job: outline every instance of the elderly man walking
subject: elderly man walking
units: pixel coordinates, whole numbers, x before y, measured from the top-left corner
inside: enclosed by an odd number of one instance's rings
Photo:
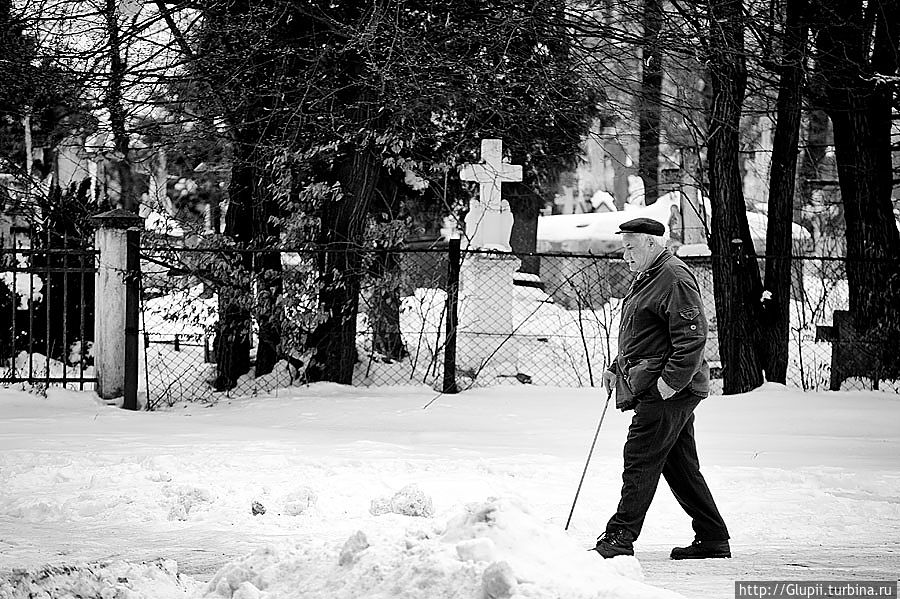
[[[635,411],[624,448],[623,483],[619,505],[593,549],[605,558],[633,554],[633,543],[638,537],[662,474],[678,502],[691,518],[696,540],[689,546],[672,549],[671,559],[731,558],[728,531],[699,468],[694,436],[694,408],[708,395],[709,367],[704,357],[707,323],[696,279],[688,267],[664,247],[664,224],[648,218],[636,218],[620,225],[625,260],[636,275],[624,301],[619,334],[618,354],[603,376],[604,385],[608,391],[615,387],[617,408]]]

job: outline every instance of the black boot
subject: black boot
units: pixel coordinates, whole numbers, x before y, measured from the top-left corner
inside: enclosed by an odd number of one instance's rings
[[[729,542],[726,540],[713,541],[709,540],[695,540],[689,547],[677,547],[673,549],[670,556],[672,560],[695,559],[718,558],[731,558]]]
[[[622,555],[634,555],[633,544],[628,533],[621,530],[604,532],[597,540],[596,545],[592,550],[596,551],[604,558],[610,558]]]

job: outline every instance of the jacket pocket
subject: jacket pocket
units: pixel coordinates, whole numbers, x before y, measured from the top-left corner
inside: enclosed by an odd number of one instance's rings
[[[627,364],[626,375],[626,379],[633,394],[637,397],[655,388],[656,383],[662,372],[668,356],[662,355],[629,360]]]
[[[700,368],[691,381],[689,385],[691,392],[695,395],[705,397],[709,395],[709,383],[710,371],[708,363],[704,360]]]
[[[630,388],[626,376],[618,375],[616,383],[616,407],[621,410],[626,410],[633,409],[637,403]]]

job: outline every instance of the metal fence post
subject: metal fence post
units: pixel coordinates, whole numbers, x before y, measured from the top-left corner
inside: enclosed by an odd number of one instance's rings
[[[140,243],[140,230],[133,228],[126,231],[126,246],[125,301],[125,320],[124,375],[124,394],[123,409],[137,410],[138,369],[139,355],[138,349],[139,337],[139,325],[140,263],[139,257]]]
[[[459,391],[456,381],[456,343],[458,319],[458,301],[461,251],[460,250],[460,238],[450,239],[449,247],[448,278],[446,304],[446,329],[444,353],[444,366],[442,392],[447,393],[455,393]]]
[[[97,381],[97,394],[103,399],[123,398],[123,408],[137,410],[137,379],[138,303],[139,240],[143,219],[127,210],[117,209],[93,217],[92,221],[97,227],[95,235],[95,247],[99,252],[98,265],[95,278],[95,292],[96,304],[94,356]]]

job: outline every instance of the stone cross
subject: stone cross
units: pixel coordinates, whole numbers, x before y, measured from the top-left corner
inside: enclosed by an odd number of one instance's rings
[[[504,162],[502,156],[502,139],[483,139],[481,143],[481,152],[482,164],[464,164],[460,172],[460,180],[478,182],[480,187],[478,199],[470,202],[469,211],[465,219],[468,247],[475,249],[488,249],[504,251],[512,251],[509,243],[513,220],[512,213],[508,202],[501,197],[501,182],[515,182],[522,181],[522,166]]]

